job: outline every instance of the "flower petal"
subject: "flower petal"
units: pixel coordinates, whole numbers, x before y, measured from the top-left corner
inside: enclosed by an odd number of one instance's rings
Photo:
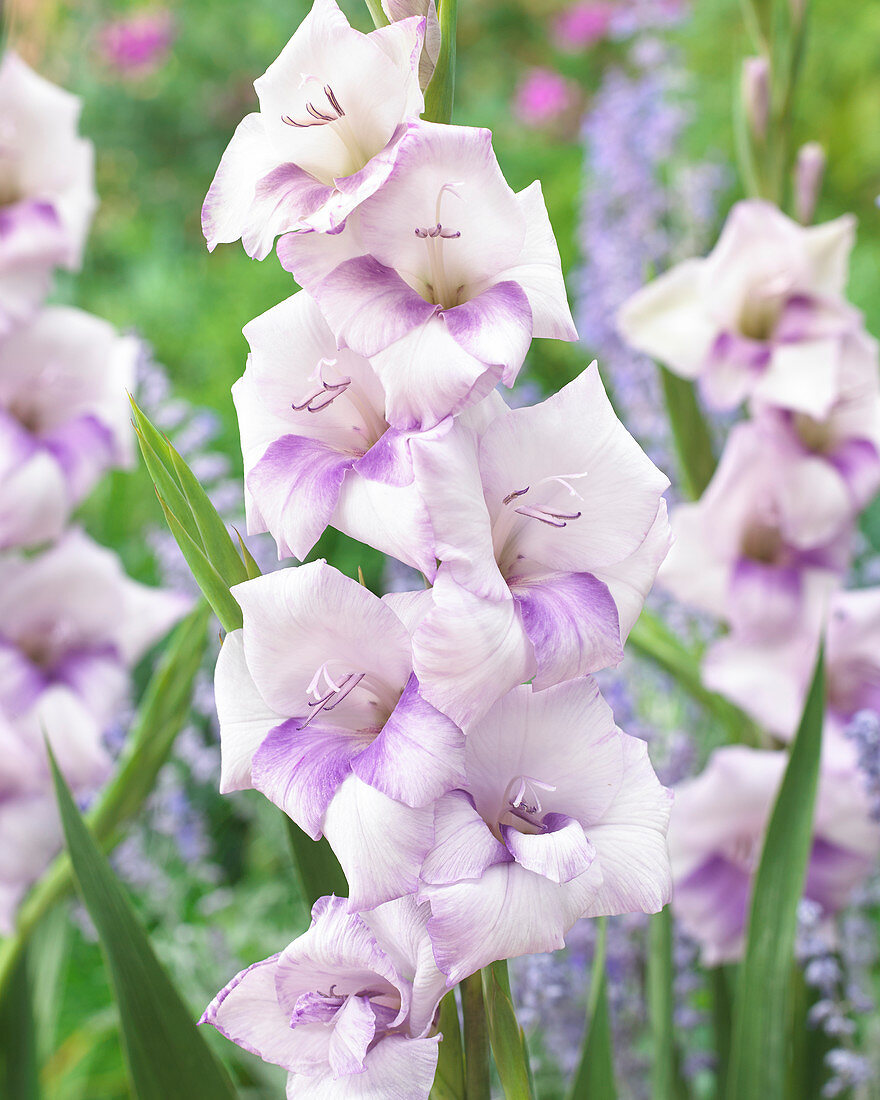
[[[390,797],[413,807],[427,806],[464,781],[464,736],[458,726],[424,700],[419,691],[418,679],[412,674],[394,711],[375,740],[352,762],[352,771],[362,780]]]
[[[596,856],[596,849],[586,836],[582,824],[567,815],[550,813],[542,820],[548,831],[535,834],[521,832],[509,825],[502,825],[501,830],[507,847],[521,866],[559,884],[566,883],[588,871]]]
[[[349,904],[352,911],[371,910],[384,902],[417,892],[419,871],[433,840],[433,807],[413,809],[391,799],[352,775],[342,783],[327,810],[323,830],[345,872],[350,888]]]
[[[502,862],[509,862],[511,857],[506,847],[494,835],[475,809],[473,799],[466,791],[456,789],[438,800],[435,807],[435,830],[434,843],[422,866],[421,877],[426,884],[438,885],[478,879],[489,867]]]

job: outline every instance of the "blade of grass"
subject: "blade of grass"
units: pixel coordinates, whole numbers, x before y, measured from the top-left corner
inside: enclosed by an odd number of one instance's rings
[[[757,1097],[784,1097],[792,1033],[792,970],[798,906],[803,890],[812,841],[813,812],[818,781],[824,711],[824,656],[820,651],[806,705],[769,823],[754,884],[744,959],[741,965],[734,1007],[727,1100],[753,1100]]]
[[[598,931],[591,975],[586,1028],[581,1050],[581,1058],[568,1094],[568,1100],[618,1100],[614,1074],[611,1030],[607,996],[606,957],[607,935],[607,918],[599,918]]]
[[[234,1100],[235,1092],[228,1075],[214,1055],[154,953],[122,889],[83,820],[49,749],[49,754],[61,820],[78,890],[95,926],[107,962],[120,1015],[122,1039],[133,1091],[138,1100],[167,1100],[171,1097],[185,1097],[190,1100]]]

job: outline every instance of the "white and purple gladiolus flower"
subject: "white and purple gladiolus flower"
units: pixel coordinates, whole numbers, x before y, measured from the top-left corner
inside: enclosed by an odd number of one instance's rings
[[[134,337],[120,336],[110,323],[76,309],[51,305],[0,342],[0,548],[28,546],[59,537],[74,508],[108,468],[129,464],[132,456],[132,436],[126,391],[133,388],[139,345]]]
[[[436,567],[430,523],[415,481],[408,433],[391,428],[385,419],[385,391],[369,361],[349,350],[337,350],[336,342],[314,301],[302,291],[244,326],[251,352],[245,374],[233,387],[244,456],[246,512],[249,532],[270,531],[278,544],[279,557],[292,555],[303,561],[329,523],[349,535],[392,555],[432,578]]]
[[[288,1070],[287,1097],[293,1100],[427,1100],[435,1077],[440,1037],[435,1026],[436,1009],[446,989],[445,978],[436,966],[426,925],[430,910],[409,896],[362,914],[351,912],[345,899],[330,896],[319,899],[313,907],[311,928],[281,952],[251,966],[235,977],[210,1004],[200,1022],[209,1023],[242,1048]]]
[[[53,547],[35,556],[8,555],[3,559],[4,582],[0,592],[0,709],[13,720],[28,712],[53,684],[68,687],[78,696],[103,730],[117,715],[127,696],[130,670],[136,662],[187,610],[191,601],[176,594],[137,583],[126,576],[117,555],[93,542],[78,529],[70,529]]]
[[[789,756],[784,752],[759,750],[741,746],[727,746],[715,751],[702,774],[677,786],[668,837],[674,882],[674,911],[683,928],[701,944],[703,963],[709,967],[736,960],[741,956],[753,880],[767,824]],[[853,770],[824,769],[820,775],[812,847],[803,896],[818,904],[825,916],[843,909],[855,888],[871,870],[880,852],[880,826],[871,820],[857,773]]]
[[[501,412],[479,432],[460,418],[442,438],[413,443],[418,483],[431,517],[439,566],[432,594],[433,605],[414,635],[415,664],[424,696],[462,725],[475,720],[510,688],[532,679],[535,691],[620,663],[624,643],[669,546],[669,529],[662,495],[669,483],[616,418],[594,364],[566,387],[537,406]]]
[[[486,396],[499,381],[510,387],[516,379],[533,336],[570,340],[577,338],[566,297],[558,251],[538,182],[515,194],[502,176],[487,130],[420,122],[410,124],[388,178],[376,193],[360,205],[339,234],[290,233],[277,243],[280,261],[315,298],[339,344],[369,358],[386,391],[386,420],[396,428],[427,428]]]
[[[78,135],[80,100],[36,74],[12,50],[6,50],[0,60],[0,337],[33,313],[48,292],[55,267],[78,268],[87,232],[97,201],[93,181],[93,145]]]
[[[671,881],[665,838],[672,794],[660,785],[648,758],[646,743],[619,730],[593,679],[586,678],[535,693],[523,685],[504,696],[483,719],[469,728],[466,743],[466,784],[437,800],[434,842],[421,870],[421,896],[430,901],[432,915],[428,925],[437,962],[453,984],[496,959],[562,948],[566,931],[581,917],[660,910],[670,897]]]
[[[304,227],[328,233],[337,230],[351,211],[384,183],[393,169],[407,121],[418,118],[424,106],[419,80],[419,61],[424,40],[425,18],[412,17],[364,34],[352,28],[334,0],[316,0],[311,11],[268,71],[254,83],[261,109],[247,116],[239,125],[221,161],[203,207],[202,224],[209,248],[241,238],[247,254],[259,260],[268,256],[277,235]]]
[[[847,336],[862,329],[861,315],[843,299],[855,223],[849,214],[820,226],[804,227],[784,216],[774,204],[761,200],[746,200],[734,205],[717,244],[707,258],[683,261],[644,287],[625,303],[617,318],[622,335],[634,347],[661,361],[671,370],[686,378],[697,379],[708,402],[716,408],[731,409],[747,399],[820,418],[826,416],[838,393]]]
[[[75,796],[86,797],[105,781],[111,769],[111,760],[103,743],[103,728],[75,691],[59,682],[44,689],[23,712],[13,717],[0,707],[0,935],[11,933],[19,901],[27,889],[39,876],[62,845],[62,832],[43,738],[48,738],[59,767]]]
[[[745,422],[732,429],[716,473],[699,503],[679,505],[672,514],[673,546],[659,573],[659,582],[682,601],[716,616],[730,626],[730,633],[710,646],[703,663],[703,682],[726,695],[776,733],[790,734],[797,724],[832,592],[838,587],[850,556],[853,511],[842,495],[839,476],[821,456],[793,454],[785,439],[759,422]]]
[[[434,800],[460,784],[464,773],[464,737],[458,726],[423,699],[412,665],[410,626],[414,601],[409,594],[381,598],[321,561],[247,581],[232,590],[243,611],[243,628],[226,636],[218,661],[214,684],[221,730],[222,792],[253,787],[263,792],[315,840],[325,832],[340,859],[350,884],[352,909],[366,909],[416,890],[420,863],[433,838]]]

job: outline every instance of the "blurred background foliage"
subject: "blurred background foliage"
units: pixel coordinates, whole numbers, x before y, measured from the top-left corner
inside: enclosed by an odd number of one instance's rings
[[[274,258],[255,263],[235,244],[208,255],[200,229],[199,209],[223,150],[239,120],[257,104],[251,83],[277,55],[308,9],[303,0],[187,0],[162,9],[172,29],[167,53],[155,67],[128,73],[111,64],[102,43],[108,22],[157,9],[109,0],[23,0],[13,7],[8,28],[12,44],[39,72],[83,98],[82,132],[96,142],[99,208],[82,273],[60,282],[56,296],[142,334],[169,375],[173,396],[216,412],[220,429],[214,445],[229,457],[236,478],[241,468],[230,386],[242,372],[247,348],[240,328],[296,289]],[[155,829],[143,833],[135,866],[121,854],[117,865],[131,884],[154,943],[196,1013],[241,964],[281,948],[303,928],[308,917],[294,887],[282,816],[254,791],[223,800],[216,793],[216,773],[207,768],[198,782],[187,769],[184,796],[207,823],[210,850],[194,859],[177,840]],[[620,43],[603,40],[580,52],[559,52],[549,29],[564,5],[557,0],[460,0],[455,122],[492,128],[499,160],[514,190],[540,177],[568,276],[585,260],[577,226],[584,179],[580,123],[603,72],[628,62]],[[861,222],[850,293],[876,335],[880,330],[880,153],[880,4],[813,0],[807,57],[797,110],[796,139],[819,141],[828,151],[829,164],[818,221],[852,210]],[[117,1100],[127,1094],[108,982],[85,918],[73,923],[60,912],[35,945],[47,1096],[54,1100]],[[688,80],[681,85],[693,118],[685,136],[685,153],[691,160],[733,165],[732,101],[746,44],[738,0],[697,0],[689,19],[662,33],[674,42]],[[144,472],[110,476],[85,507],[90,531],[120,552],[134,575],[156,581],[158,570],[142,531],[162,518]],[[574,90],[570,105],[544,128],[526,125],[511,105],[525,73],[536,65],[561,72]],[[531,352],[522,388],[555,391],[603,349],[537,341]],[[362,565],[373,588],[381,584],[381,560],[371,552],[330,533],[315,550],[351,575]],[[243,1095],[281,1095],[279,1076],[237,1050]],[[355,26],[370,28],[365,5],[341,2]],[[676,704],[657,690],[645,707],[668,710]],[[719,212],[739,195],[732,170]],[[541,1095],[556,1095],[552,1070]],[[206,721],[200,728],[204,743],[211,742]],[[143,867],[161,869],[151,880]]]

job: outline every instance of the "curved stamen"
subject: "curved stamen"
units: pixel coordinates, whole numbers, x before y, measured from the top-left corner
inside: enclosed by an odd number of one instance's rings
[[[518,816],[526,815],[536,815],[542,813],[542,805],[537,790],[553,792],[557,789],[555,785],[545,783],[530,776],[520,775],[511,780],[505,792],[505,799],[512,811],[522,811]]]
[[[510,503],[515,499],[522,496],[528,492],[531,486],[527,486],[522,489],[515,490],[510,493],[503,499],[502,503],[506,505]]]
[[[282,121],[287,125],[298,128],[305,128],[324,125],[334,122],[345,116],[345,112],[341,107],[330,85],[324,85],[323,90],[332,113],[327,113],[317,108],[313,102],[307,101],[305,109],[314,121],[307,121],[303,122],[295,120],[287,115],[282,115]]]
[[[301,411],[305,410],[312,413],[318,412],[327,407],[349,387],[352,378],[346,377],[335,383],[322,382],[321,387],[312,394],[301,404],[291,403],[291,409],[295,411]],[[322,397],[326,399],[318,401]]]
[[[307,701],[308,708],[313,708],[307,719],[297,729],[304,730],[314,719],[320,713],[334,709],[358,686],[365,676],[364,672],[347,674],[336,683],[329,674],[326,662],[316,672],[307,689],[307,693],[316,697],[312,700]],[[322,678],[329,689],[321,696],[319,685]]]
[[[553,527],[560,529],[566,527],[568,522],[581,518],[582,512],[569,513],[557,512],[535,506],[526,505],[515,509],[516,513],[539,521]]]

